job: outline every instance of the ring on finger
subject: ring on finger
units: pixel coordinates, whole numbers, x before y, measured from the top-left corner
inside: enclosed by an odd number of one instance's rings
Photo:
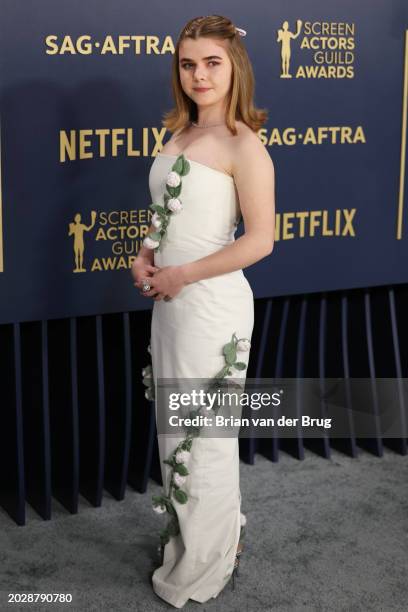
[[[147,292],[151,290],[151,286],[149,282],[145,278],[142,283],[142,292],[146,293]]]

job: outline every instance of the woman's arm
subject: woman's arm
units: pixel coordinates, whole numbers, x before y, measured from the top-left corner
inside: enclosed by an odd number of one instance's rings
[[[237,145],[234,155],[233,174],[239,197],[240,205],[245,229],[245,233],[233,243],[206,257],[179,266],[184,282],[188,284],[201,280],[245,268],[264,258],[272,252],[274,244],[275,226],[275,175],[273,162],[264,146],[256,134],[252,134]]]
[[[154,266],[154,251],[141,245],[138,254],[131,264],[131,273],[136,287],[141,288],[142,284],[144,278],[149,278],[161,268]],[[148,234],[156,230],[152,223],[147,233]]]
[[[148,261],[153,264],[154,258],[154,250],[146,247],[142,244],[139,249],[138,254],[136,258],[145,259],[143,260]],[[146,235],[148,235],[153,232],[158,231],[152,223]],[[134,262],[132,263],[135,263],[135,259]]]

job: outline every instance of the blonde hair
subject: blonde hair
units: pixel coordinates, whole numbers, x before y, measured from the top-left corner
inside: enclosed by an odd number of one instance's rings
[[[268,110],[256,108],[253,101],[255,82],[252,66],[245,47],[241,40],[241,36],[230,19],[216,14],[203,17],[197,17],[189,21],[184,27],[179,36],[176,46],[172,64],[171,85],[175,103],[175,107],[163,115],[162,124],[172,133],[184,129],[190,122],[197,120],[197,104],[187,96],[181,87],[179,69],[179,48],[182,41],[187,38],[195,40],[200,37],[216,38],[230,41],[226,48],[232,67],[232,82],[226,116],[226,125],[233,135],[237,134],[235,120],[240,120],[256,133],[268,119]]]

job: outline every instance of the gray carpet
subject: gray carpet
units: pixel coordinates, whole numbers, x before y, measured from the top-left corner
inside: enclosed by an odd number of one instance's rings
[[[258,455],[255,466],[241,465],[242,510],[248,516],[246,546],[235,591],[231,591],[231,582],[212,603],[202,604],[190,601],[183,609],[187,612],[226,611],[323,612],[400,612],[408,610],[408,459],[387,450],[381,459],[362,451],[356,460],[334,451],[330,460],[325,460],[307,451],[303,462],[281,453],[279,463],[274,464]],[[128,488],[125,500],[118,503],[107,494],[101,508],[92,508],[82,497],[79,515],[69,515],[54,499],[52,521],[44,521],[29,507],[26,527],[18,527],[0,510],[0,610],[12,610],[135,611],[147,612],[176,609],[156,596],[151,588],[150,579],[159,531],[166,518],[151,511],[151,494],[162,490],[151,481],[147,494],[141,495]],[[73,593],[72,604],[7,604],[9,592]]]

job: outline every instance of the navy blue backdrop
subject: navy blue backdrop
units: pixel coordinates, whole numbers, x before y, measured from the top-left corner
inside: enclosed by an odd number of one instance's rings
[[[161,125],[161,115],[172,106],[170,68],[177,36],[187,20],[197,15],[224,14],[248,32],[244,40],[254,67],[256,82],[256,105],[269,108],[269,122],[258,134],[274,161],[276,172],[276,244],[271,256],[244,271],[257,298],[407,282],[408,225],[404,188],[406,167],[407,47],[408,10],[405,0],[345,1],[331,4],[318,0],[267,3],[259,0],[239,6],[231,2],[178,2],[168,14],[168,6],[156,0],[145,3],[123,0],[52,2],[3,0],[0,32],[1,213],[0,218],[0,323],[58,318],[146,309],[150,305],[133,286],[129,267],[150,224],[148,173],[154,157],[170,136]],[[84,246],[83,268],[77,265],[74,252]],[[291,52],[288,74],[283,67],[281,53]]]

